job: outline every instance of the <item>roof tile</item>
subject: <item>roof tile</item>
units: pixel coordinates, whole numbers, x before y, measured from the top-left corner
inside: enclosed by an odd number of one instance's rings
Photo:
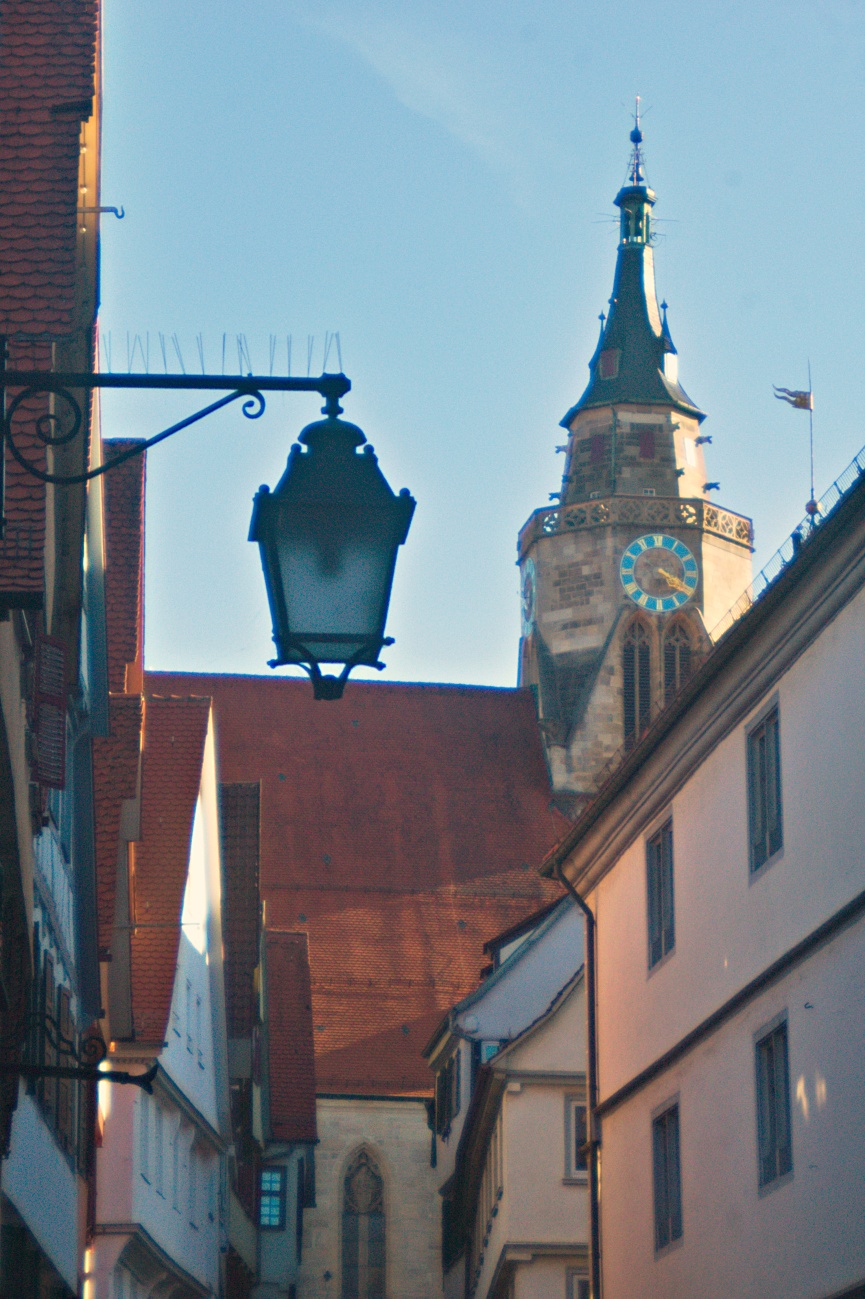
[[[476,986],[485,940],[515,924],[558,894],[558,887],[540,879],[535,868],[568,826],[553,805],[532,697],[528,691],[455,686],[349,683],[340,705],[316,703],[307,683],[292,679],[147,673],[148,690],[213,696],[221,780],[261,783],[260,884],[269,926],[306,932],[309,942],[317,1084],[324,1093],[426,1094],[431,1078],[420,1052],[444,1010]]]

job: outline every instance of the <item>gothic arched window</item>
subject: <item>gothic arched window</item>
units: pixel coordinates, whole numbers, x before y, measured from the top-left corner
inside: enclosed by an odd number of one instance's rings
[[[385,1219],[382,1177],[374,1161],[367,1151],[361,1150],[351,1162],[344,1178],[342,1224],[342,1299],[385,1299]]]
[[[644,625],[637,620],[631,625],[624,638],[622,654],[623,683],[624,725],[625,744],[632,745],[649,725],[651,710],[651,672],[649,635]]]
[[[693,659],[693,652],[691,639],[686,629],[681,622],[676,622],[665,637],[664,644],[664,691],[665,703],[669,703],[683,686],[691,675]]]

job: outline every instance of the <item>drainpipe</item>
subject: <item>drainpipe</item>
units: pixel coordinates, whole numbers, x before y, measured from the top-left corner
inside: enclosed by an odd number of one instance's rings
[[[586,973],[588,1115],[590,1238],[590,1265],[591,1299],[601,1299],[601,1262],[599,1216],[599,1155],[600,1145],[596,1112],[598,1101],[595,939],[595,918],[593,912],[564,874],[561,863],[558,859],[555,865],[556,877],[584,914],[586,927],[585,969]]]

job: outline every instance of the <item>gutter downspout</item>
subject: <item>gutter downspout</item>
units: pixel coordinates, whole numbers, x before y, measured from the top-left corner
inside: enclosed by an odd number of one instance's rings
[[[586,971],[587,1033],[587,1070],[589,1123],[588,1127],[590,1224],[590,1267],[591,1299],[601,1299],[601,1272],[599,1182],[599,1157],[600,1145],[597,1114],[598,1094],[595,941],[595,917],[588,905],[578,893],[563,872],[561,861],[557,859],[555,865],[556,877],[584,914],[586,929],[585,967]]]

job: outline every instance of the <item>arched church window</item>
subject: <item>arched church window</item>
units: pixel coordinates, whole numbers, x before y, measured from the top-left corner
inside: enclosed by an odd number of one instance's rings
[[[665,703],[669,703],[683,686],[691,675],[693,660],[693,651],[690,635],[681,622],[676,622],[665,637],[664,644],[664,687]]]
[[[343,1193],[342,1236],[342,1299],[385,1299],[385,1222],[383,1180],[375,1162],[367,1151],[362,1150],[354,1157],[345,1175]]]
[[[624,720],[625,743],[629,745],[634,743],[648,726],[651,712],[651,668],[649,635],[644,625],[636,620],[625,634],[622,653]]]

